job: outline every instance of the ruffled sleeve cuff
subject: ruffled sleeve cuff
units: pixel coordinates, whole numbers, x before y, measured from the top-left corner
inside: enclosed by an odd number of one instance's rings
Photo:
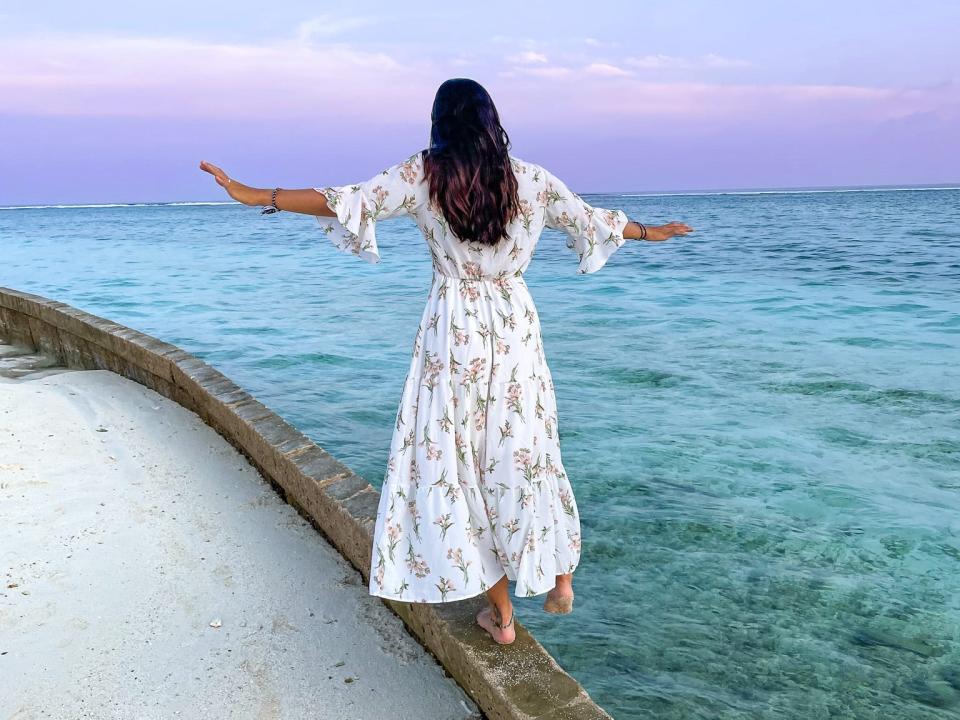
[[[625,244],[624,231],[629,219],[622,210],[610,210],[588,206],[586,225],[577,237],[570,237],[567,242],[567,247],[577,252],[580,258],[578,274],[592,273],[602,268],[613,253]]]
[[[360,185],[314,188],[325,196],[329,207],[336,213],[336,217],[316,216],[322,230],[328,237],[336,248],[344,252],[351,253],[370,263],[379,263],[381,259],[375,233],[376,219],[370,214],[368,202]]]

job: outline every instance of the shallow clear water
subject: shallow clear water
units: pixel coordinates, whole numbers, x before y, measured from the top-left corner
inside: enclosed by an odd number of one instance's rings
[[[557,232],[544,233],[526,277],[542,318],[545,351],[556,383],[564,464],[574,485],[583,521],[583,559],[577,573],[577,611],[564,619],[542,614],[537,599],[517,601],[519,617],[612,715],[623,718],[960,718],[960,190],[882,192],[634,197],[587,196],[592,203],[653,221],[681,218],[697,228],[697,235],[661,243],[629,243],[596,275],[576,275],[577,260]],[[62,300],[178,344],[220,369],[379,487],[385,467],[394,414],[432,272],[426,245],[411,220],[387,220],[378,230],[385,261],[377,267],[335,251],[310,218],[226,205],[0,210],[0,283]]]

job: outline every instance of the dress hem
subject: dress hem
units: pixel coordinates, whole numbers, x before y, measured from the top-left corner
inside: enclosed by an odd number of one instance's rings
[[[481,590],[467,594],[453,596],[449,595],[446,599],[419,599],[405,598],[375,590],[368,586],[368,591],[369,595],[395,601],[409,603],[438,604],[447,603],[470,599],[478,596],[484,594],[487,590]],[[550,586],[534,592],[532,594],[524,593],[518,593],[516,589],[518,585],[514,585],[512,596],[519,599],[534,597],[548,592],[556,586],[556,582],[554,579],[554,583]],[[516,582],[515,578],[510,577],[510,573],[505,572],[504,575],[508,578],[508,582]]]

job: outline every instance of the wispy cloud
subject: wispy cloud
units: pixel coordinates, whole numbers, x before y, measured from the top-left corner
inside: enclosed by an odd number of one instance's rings
[[[749,67],[753,65],[750,62],[742,59],[734,58],[730,58],[714,54],[708,54],[701,57],[706,67]]]
[[[506,58],[507,62],[515,64],[535,64],[537,63],[544,64],[548,62],[547,56],[541,53],[533,51],[525,51]]]
[[[521,37],[501,34],[497,34],[490,37],[490,42],[501,45],[506,44],[516,47],[533,48],[542,43],[534,38],[525,36]]]
[[[658,54],[624,58],[624,63],[633,67],[644,69],[692,69],[715,68],[743,68],[752,65],[748,61],[736,58],[730,58],[711,53],[694,57],[686,57]]]
[[[302,33],[293,38],[259,45],[210,43],[179,38],[88,35],[50,35],[6,39],[0,46],[0,96],[8,111],[47,114],[102,115],[261,116],[311,110],[335,97],[340,111],[349,114],[359,107],[350,100],[374,94],[399,100],[424,82],[419,80],[424,63],[402,61],[381,50],[365,50],[346,43],[327,44],[304,42]]]
[[[296,36],[299,41],[307,43],[322,38],[328,38],[340,35],[350,30],[377,22],[376,18],[353,16],[340,17],[329,15],[320,15],[301,22],[297,27]]]
[[[522,66],[515,66],[500,72],[500,76],[506,78],[511,78],[519,76],[528,76],[544,78],[564,78],[570,76],[574,71],[570,68],[562,66],[544,65],[524,65]]]
[[[739,60],[709,54],[690,58],[660,55],[626,58],[616,63],[533,47],[515,51],[502,66],[501,53],[455,53],[448,59],[401,46],[384,49],[317,37],[313,29],[301,26],[293,37],[259,44],[224,44],[176,38],[93,35],[45,35],[5,39],[0,45],[0,104],[6,112],[18,114],[240,118],[283,117],[377,118],[388,108],[391,121],[424,120],[438,83],[450,76],[450,67],[502,68],[488,87],[496,99],[510,104],[512,118],[533,120],[560,95],[576,98],[564,115],[591,122],[594,117],[754,118],[811,113],[811,117],[855,116],[877,120],[924,112],[956,113],[960,91],[955,84],[926,88],[873,87],[853,85],[705,82],[653,79],[646,69],[686,67],[739,67]],[[348,17],[338,26],[341,30],[374,20]],[[333,26],[319,23],[327,33]]]
[[[599,62],[589,63],[583,70],[589,74],[610,77],[628,77],[633,74],[629,71],[624,69],[607,63]]]

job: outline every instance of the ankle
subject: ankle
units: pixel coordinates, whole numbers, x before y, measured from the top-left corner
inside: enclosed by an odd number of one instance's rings
[[[572,591],[572,575],[558,575],[556,578],[555,587],[551,590],[556,594],[570,594]]]

